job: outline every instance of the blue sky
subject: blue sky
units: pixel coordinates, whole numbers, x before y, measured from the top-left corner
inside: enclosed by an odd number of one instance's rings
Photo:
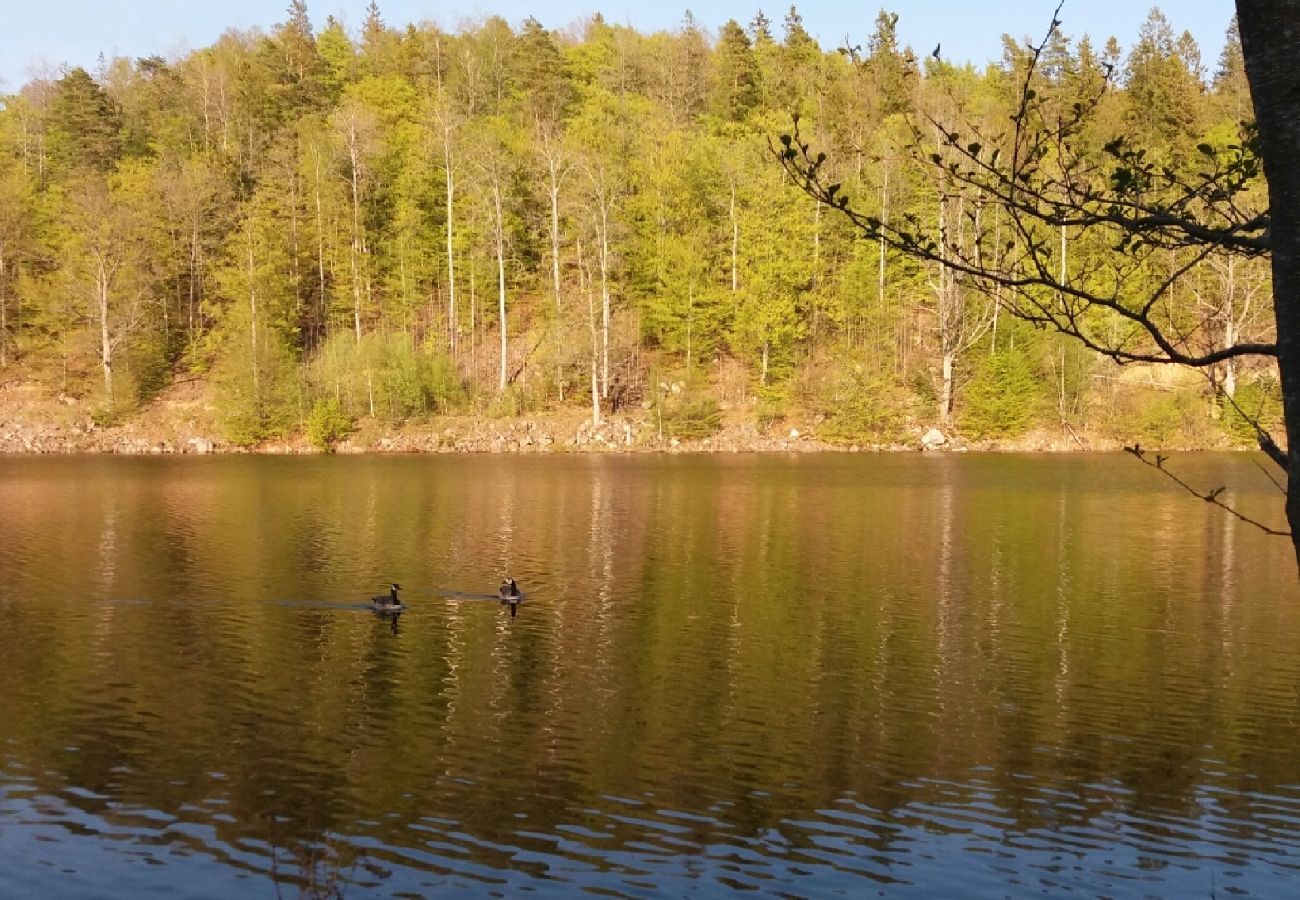
[[[5,0],[0,33],[0,92],[14,91],[29,78],[34,66],[68,64],[92,68],[99,53],[136,57],[154,54],[171,56],[210,44],[227,28],[267,27],[284,18],[288,0]],[[1040,36],[1049,22],[1056,0],[872,0],[849,3],[842,0],[805,0],[797,4],[806,26],[826,47],[864,42],[881,7],[900,13],[899,28],[903,41],[924,54],[940,43],[946,59],[982,63],[1000,56],[1000,34]],[[648,30],[675,28],[689,7],[700,24],[714,30],[731,17],[747,24],[760,6],[779,28],[790,0],[675,0],[671,3],[621,0],[504,0],[437,5],[424,0],[378,0],[381,13],[390,26],[429,19],[451,29],[463,20],[499,14],[516,25],[531,14],[549,28],[562,28],[599,10],[610,20]],[[1068,0],[1061,15],[1067,35],[1090,34],[1097,43],[1114,34],[1127,49],[1152,5],[1148,0]],[[1159,5],[1177,31],[1190,30],[1200,45],[1207,69],[1213,71],[1234,6],[1231,0],[1178,0]],[[318,28],[331,13],[354,29],[361,23],[368,0],[308,0],[309,13]]]

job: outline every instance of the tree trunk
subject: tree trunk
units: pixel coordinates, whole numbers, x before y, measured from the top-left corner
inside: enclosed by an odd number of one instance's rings
[[[105,393],[111,406],[113,400],[113,345],[109,326],[111,279],[111,274],[102,257],[96,253],[96,298],[100,332],[100,351]]]
[[[198,217],[196,215],[190,224],[190,235],[188,285],[187,337],[191,344],[196,338],[196,315],[199,286],[198,281],[201,262],[201,252]]]
[[[0,367],[6,367],[8,363],[7,354],[8,332],[7,303],[7,296],[5,291],[6,279],[6,265],[4,255],[0,250]]]
[[[1238,325],[1236,295],[1237,288],[1236,269],[1236,258],[1229,257],[1226,263],[1223,281],[1224,346],[1233,346],[1241,336]],[[1237,361],[1233,357],[1225,361],[1222,388],[1225,395],[1230,399],[1235,397],[1237,378]]]
[[[446,187],[446,244],[448,283],[448,337],[450,350],[454,358],[457,350],[458,324],[457,320],[453,232],[454,216],[454,182],[450,133],[450,126],[444,126],[445,181]]]
[[[1300,30],[1295,25],[1297,10],[1295,0],[1255,0],[1237,4],[1246,71],[1252,94],[1263,161],[1269,189],[1272,272],[1278,366],[1281,380],[1287,443],[1285,457],[1288,479],[1286,510],[1294,544],[1300,562],[1300,71],[1293,63],[1300,54]]]
[[[325,235],[321,186],[323,175],[321,168],[322,162],[320,148],[317,144],[314,148],[313,159],[314,163],[315,185],[314,195],[316,216],[319,305],[316,337],[318,342],[322,333],[326,331],[329,314],[329,306],[327,297],[325,259]]]
[[[875,329],[875,341],[877,348],[882,345],[881,332],[885,319],[885,305],[887,274],[887,265],[886,244],[883,236],[879,239],[878,258],[877,285],[877,320]],[[889,223],[888,166],[882,168],[881,212],[880,216],[882,223]],[[902,352],[895,354],[901,360]]]
[[[360,346],[362,334],[361,317],[362,298],[361,255],[363,248],[360,227],[360,213],[358,152],[354,135],[349,134],[349,149],[351,169],[352,219],[352,238],[350,246],[350,258],[354,307],[354,326],[356,342]]]
[[[949,351],[942,354],[941,367],[941,386],[939,398],[939,418],[941,423],[945,428],[951,426],[954,401],[954,386],[955,352]]]
[[[555,307],[557,317],[561,312],[560,236],[559,223],[559,177],[555,162],[551,161],[549,165],[550,169],[550,209],[551,213],[550,230],[552,266],[552,277]]]
[[[256,287],[254,246],[251,220],[246,225],[248,277],[249,281],[251,360],[251,372],[253,387],[253,400],[255,409],[259,403],[259,397],[258,336],[257,326],[258,314]]]
[[[580,283],[580,288],[586,295],[588,303],[588,319],[590,342],[590,377],[592,412],[592,422],[594,427],[599,427],[602,422],[598,373],[598,357],[599,343],[596,322],[596,315],[594,293],[592,282],[582,251],[580,239],[576,246]]]
[[[496,184],[493,189],[495,217],[495,237],[498,275],[500,352],[499,392],[504,392],[507,384],[507,335],[506,288],[504,264],[504,232],[503,209],[500,184]]]
[[[731,289],[733,296],[738,292],[738,264],[739,230],[736,206],[736,187],[734,177],[730,182],[730,192],[729,215],[732,228],[731,257]]]
[[[562,312],[560,258],[559,201],[560,175],[557,161],[553,154],[548,154],[547,160],[550,177],[550,226],[552,277],[557,328],[559,326]],[[560,402],[563,403],[565,392],[564,369],[563,361],[556,361],[556,381],[558,388]]]
[[[602,303],[602,333],[601,392],[604,399],[609,397],[609,358],[611,307],[608,266],[609,256],[608,211],[603,197],[601,203],[600,264]]]

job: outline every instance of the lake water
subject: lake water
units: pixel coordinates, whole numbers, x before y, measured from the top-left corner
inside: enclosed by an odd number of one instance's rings
[[[1289,543],[1235,522],[1126,456],[898,455],[734,456],[730,457],[0,458],[0,897],[357,897],[705,895],[947,897],[1285,897],[1300,884],[1300,591]],[[1281,500],[1253,456],[1178,455],[1178,472],[1277,525]],[[394,625],[361,606],[388,581],[402,582],[409,609]],[[528,592],[515,618],[496,602],[446,594],[491,592],[507,572]]]

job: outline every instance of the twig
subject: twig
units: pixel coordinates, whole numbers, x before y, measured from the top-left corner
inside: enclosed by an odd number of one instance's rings
[[[1136,444],[1122,448],[1127,452],[1133,455],[1143,464],[1158,470],[1186,491],[1196,497],[1217,506],[1243,522],[1251,525],[1272,536],[1292,537],[1292,532],[1276,530],[1243,514],[1219,499],[1225,488],[1221,486],[1203,494],[1163,466],[1167,459],[1164,455],[1156,454],[1154,461],[1148,459],[1145,451]]]
[[[1216,393],[1227,399],[1239,416],[1250,425],[1255,434],[1259,449],[1263,452],[1277,465],[1285,472],[1289,471],[1289,459],[1287,455],[1278,445],[1270,433],[1260,423],[1257,416],[1251,416],[1244,411],[1233,396],[1228,394],[1221,385],[1215,382],[1208,371],[1200,370],[1207,379]],[[1286,490],[1279,485],[1279,489],[1285,494]]]
[[[1284,497],[1288,494],[1287,488],[1278,481],[1271,472],[1264,467],[1255,459],[1254,463],[1259,468]]]

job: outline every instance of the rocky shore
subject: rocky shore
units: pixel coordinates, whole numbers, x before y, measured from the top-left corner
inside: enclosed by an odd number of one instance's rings
[[[1067,432],[1035,432],[1013,441],[968,443],[928,425],[918,425],[903,443],[879,444],[828,443],[817,438],[818,421],[793,418],[761,428],[748,416],[736,414],[711,436],[687,440],[661,434],[649,413],[639,409],[593,426],[584,409],[557,410],[514,419],[465,416],[441,417],[392,426],[362,419],[356,431],[335,445],[333,453],[358,453],[773,452],[944,451],[985,450],[1026,451],[1115,450],[1120,446],[1116,441]],[[162,455],[231,453],[310,454],[322,452],[301,436],[272,440],[248,448],[224,442],[200,387],[173,389],[123,422],[99,424],[92,409],[83,401],[65,396],[48,397],[33,384],[13,382],[0,386],[0,454],[115,454]]]
[[[367,424],[332,448],[335,453],[498,453],[605,452],[691,452],[804,451],[882,449],[918,449],[903,445],[851,447],[824,443],[793,428],[764,434],[752,426],[728,427],[708,437],[689,441],[660,435],[649,422],[619,417],[593,427],[590,421],[570,422],[569,417],[552,415],[516,420],[477,419],[468,417],[442,418],[389,429]],[[321,452],[302,438],[276,439],[250,447],[231,446],[209,432],[191,434],[186,431],[163,433],[135,423],[100,428],[91,421],[71,425],[0,419],[0,454],[58,454],[91,453],[154,455],[231,453],[308,454]]]

